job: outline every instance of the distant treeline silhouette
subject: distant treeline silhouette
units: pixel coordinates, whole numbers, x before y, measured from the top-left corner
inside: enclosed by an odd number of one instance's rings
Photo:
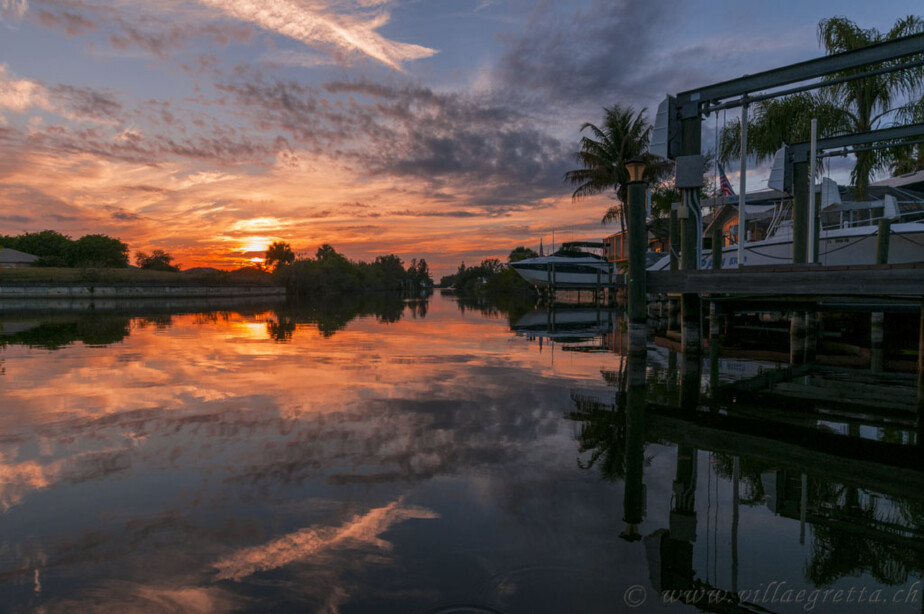
[[[318,248],[314,258],[295,259],[292,263],[277,262],[274,274],[292,292],[299,294],[344,293],[370,291],[420,292],[429,290],[433,285],[426,259],[413,259],[406,268],[400,257],[394,255],[378,256],[373,262],[351,261],[327,243]]]
[[[48,267],[84,267],[127,268],[129,263],[129,247],[118,239],[102,234],[89,234],[75,240],[68,236],[53,230],[44,230],[39,232],[21,234],[17,236],[0,235],[0,247],[21,251],[38,257],[37,265]]]
[[[446,288],[452,288],[461,296],[471,298],[486,296],[517,295],[535,296],[536,292],[535,288],[521,277],[513,268],[506,265],[496,258],[483,259],[479,265],[466,267],[464,261],[460,265],[456,273],[442,277],[440,281],[440,286]],[[520,246],[512,250],[508,257],[508,263],[538,256],[536,251]]]

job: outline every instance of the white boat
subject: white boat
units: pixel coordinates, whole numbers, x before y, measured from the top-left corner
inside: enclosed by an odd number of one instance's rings
[[[910,202],[901,203],[892,196],[885,196],[884,200],[865,202],[839,202],[823,210],[817,264],[830,266],[875,264],[876,260],[879,221],[884,218],[891,221],[888,263],[897,264],[924,262],[924,203]],[[766,238],[745,242],[743,253],[743,266],[780,265],[791,264],[793,255],[792,223],[788,206],[781,208],[769,226]],[[723,247],[721,268],[738,268],[738,244]],[[701,269],[712,268],[712,252],[706,248],[702,253]],[[667,255],[648,269],[653,271],[668,270],[670,259]]]
[[[552,285],[558,288],[579,287],[588,288],[598,284],[603,285],[612,284],[614,279],[621,274],[615,268],[613,263],[608,262],[600,256],[582,251],[563,249],[554,254],[521,260],[510,264],[526,281],[538,286]]]

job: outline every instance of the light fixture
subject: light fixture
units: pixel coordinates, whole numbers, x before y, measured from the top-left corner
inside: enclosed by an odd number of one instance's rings
[[[629,175],[629,181],[632,183],[643,181],[643,177],[646,167],[646,163],[642,160],[636,157],[626,161],[625,166]]]

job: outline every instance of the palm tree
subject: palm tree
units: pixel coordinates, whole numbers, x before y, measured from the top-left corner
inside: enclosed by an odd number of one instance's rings
[[[267,267],[273,266],[274,270],[278,269],[283,266],[294,262],[295,256],[288,242],[273,242],[269,247],[266,252],[264,263]]]
[[[902,119],[902,107],[894,105],[900,98],[916,96],[924,79],[924,69],[917,67],[828,85],[814,94],[804,93],[754,104],[752,117],[748,125],[748,153],[756,156],[760,161],[769,159],[782,144],[809,140],[810,118],[818,118],[819,138],[845,133],[864,132],[882,127],[886,123]],[[888,32],[884,33],[875,28],[863,29],[844,17],[823,18],[818,25],[818,41],[828,54],[840,53],[918,33],[924,31],[924,20],[916,16],[909,16],[898,20]],[[865,198],[872,174],[887,167],[891,158],[885,150],[855,151],[856,163],[851,175],[859,199]],[[723,131],[720,148],[720,158],[724,161],[740,157],[740,124],[736,121]],[[869,71],[868,66],[829,75],[826,80],[832,80]]]
[[[626,201],[629,176],[624,163],[636,157],[647,161],[646,175],[650,181],[659,181],[664,175],[667,164],[657,159],[647,151],[652,127],[645,118],[646,109],[636,112],[630,107],[617,104],[604,108],[604,121],[600,127],[589,122],[582,124],[581,132],[589,131],[591,136],[583,136],[580,143],[581,150],[575,155],[582,168],[566,172],[563,180],[576,188],[571,197],[575,200],[602,193],[613,188],[619,204],[610,207],[602,219],[602,223],[619,220],[624,230],[627,226],[624,207]]]

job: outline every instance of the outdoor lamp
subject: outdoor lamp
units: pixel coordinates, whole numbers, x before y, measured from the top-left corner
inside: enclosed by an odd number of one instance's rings
[[[643,175],[646,168],[645,162],[639,158],[635,157],[626,162],[625,165],[629,175],[629,179],[631,183],[643,181]]]

